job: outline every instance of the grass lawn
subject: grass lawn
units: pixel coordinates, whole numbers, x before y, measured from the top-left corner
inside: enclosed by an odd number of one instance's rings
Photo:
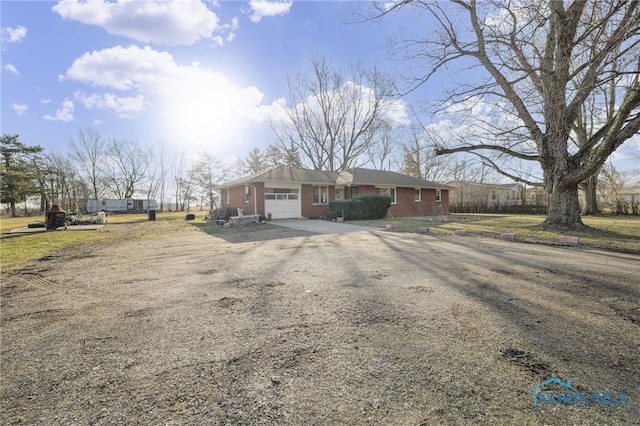
[[[583,217],[583,222],[596,230],[592,232],[576,232],[564,233],[541,230],[536,228],[545,218],[541,215],[480,214],[452,214],[445,217],[421,217],[384,219],[371,221],[352,221],[351,223],[365,226],[382,227],[392,223],[395,232],[418,232],[420,227],[427,227],[432,234],[453,234],[454,230],[464,229],[468,235],[499,238],[502,233],[510,233],[515,234],[517,240],[521,241],[554,244],[558,244],[560,236],[570,236],[579,238],[580,244],[606,249],[640,253],[640,217],[634,216],[611,216]]]
[[[3,235],[0,241],[0,267],[3,271],[23,266],[28,262],[41,258],[73,245],[85,242],[110,242],[122,237],[121,235],[110,231],[110,226],[116,224],[143,222],[149,221],[147,213],[139,214],[118,214],[110,215],[107,220],[108,225],[99,231],[41,232],[26,234],[12,235],[4,234],[9,230],[28,227],[27,224],[44,222],[44,215],[38,216],[12,218],[4,216],[0,217],[0,231]],[[171,221],[182,224],[185,218],[185,212],[157,212],[156,221]],[[150,235],[129,235],[129,237],[152,238],[156,233],[150,231]],[[194,212],[196,219],[203,219],[206,212]],[[84,219],[91,219],[86,214]],[[162,232],[169,232],[165,228]]]

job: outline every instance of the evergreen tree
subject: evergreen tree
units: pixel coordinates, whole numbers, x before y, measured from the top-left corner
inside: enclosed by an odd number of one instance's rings
[[[28,146],[19,141],[19,135],[8,135],[4,134],[0,140],[0,157],[1,161],[0,168],[0,202],[5,203],[10,205],[12,217],[16,217],[16,204],[22,202],[26,201],[27,197],[39,193],[37,182],[38,175],[40,172],[36,165],[38,154],[44,150],[39,146]]]

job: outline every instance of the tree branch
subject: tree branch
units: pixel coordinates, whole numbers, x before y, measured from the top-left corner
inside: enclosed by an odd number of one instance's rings
[[[539,155],[531,155],[518,152],[501,146],[493,145],[488,145],[482,144],[480,145],[467,146],[463,146],[452,148],[436,148],[435,152],[437,156],[438,155],[446,155],[456,153],[465,152],[469,152],[473,153],[479,150],[491,150],[500,152],[508,155],[513,157],[529,161],[539,161]]]
[[[531,181],[517,175],[509,173],[505,171],[501,167],[488,157],[478,153],[472,153],[482,159],[483,164],[487,165],[493,169],[501,175],[513,180],[513,181],[523,183],[531,186],[542,187],[544,186],[542,182],[537,182]]]

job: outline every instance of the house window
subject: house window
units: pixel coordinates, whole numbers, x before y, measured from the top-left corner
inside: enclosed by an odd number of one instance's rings
[[[312,204],[327,204],[328,202],[328,187],[326,186],[313,186],[312,189]]]
[[[377,186],[376,191],[377,194],[389,196],[391,199],[391,204],[396,204],[396,190],[395,188],[387,187],[378,187]]]
[[[359,194],[359,190],[358,186],[354,186],[350,187],[350,198],[353,198],[358,196]]]
[[[228,206],[230,203],[230,191],[229,187],[226,191],[226,205]]]
[[[249,203],[250,189],[249,185],[245,185],[244,188],[244,203]]]
[[[265,188],[265,200],[298,200],[298,189],[294,188]]]
[[[436,189],[436,202],[441,202],[441,189]]]
[[[421,189],[419,188],[415,188],[414,199],[415,202],[421,202]]]

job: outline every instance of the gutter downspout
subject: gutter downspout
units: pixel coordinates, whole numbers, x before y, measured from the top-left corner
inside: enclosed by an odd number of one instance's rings
[[[257,190],[256,186],[250,184],[246,184],[250,187],[254,189],[254,215],[257,215]]]

